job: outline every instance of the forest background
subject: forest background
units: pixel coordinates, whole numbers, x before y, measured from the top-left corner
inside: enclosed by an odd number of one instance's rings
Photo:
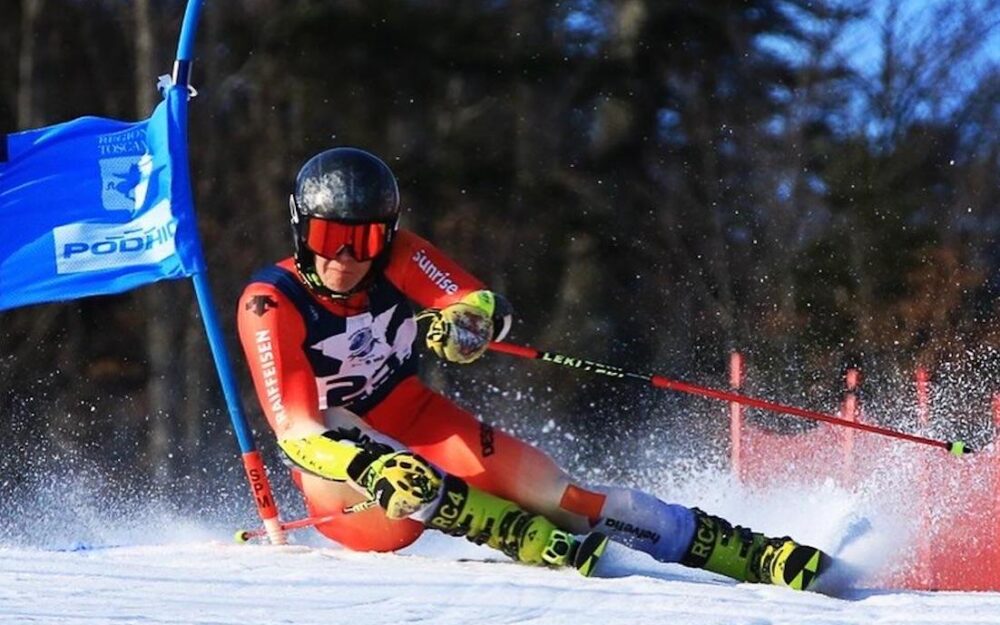
[[[291,253],[286,199],[299,166],[316,151],[344,144],[381,154],[400,179],[405,225],[428,238],[515,304],[513,341],[713,386],[725,386],[728,352],[739,349],[748,357],[748,392],[815,409],[835,412],[845,367],[861,366],[867,419],[916,430],[907,390],[915,366],[928,366],[939,380],[941,421],[978,444],[990,439],[989,395],[1000,388],[998,301],[1000,284],[1000,7],[989,0],[937,2],[594,0],[233,0],[206,3],[196,50],[190,141],[195,202],[212,284],[249,414],[271,459],[276,458],[235,338],[235,301],[253,270]],[[9,311],[0,316],[0,477],[5,495],[59,465],[141,488],[208,489],[221,473],[245,502],[234,443],[190,283],[176,280],[125,294]],[[138,120],[157,103],[156,76],[170,71],[184,6],[181,0],[1,0],[0,128],[13,132],[89,115]],[[492,355],[469,367],[445,366],[425,355],[426,377],[489,420],[549,447],[569,467],[605,467],[607,479],[627,471],[629,452],[684,454],[722,461],[728,440],[724,406],[704,400],[619,386],[563,369]],[[794,421],[770,420],[770,426],[793,430]]]

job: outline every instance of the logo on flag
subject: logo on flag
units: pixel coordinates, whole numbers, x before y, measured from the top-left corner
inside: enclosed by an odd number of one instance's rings
[[[57,273],[62,274],[103,270],[114,267],[131,267],[158,263],[177,252],[174,241],[177,221],[172,215],[168,200],[163,200],[140,218],[124,224],[96,224],[80,223],[57,227],[54,231]]]

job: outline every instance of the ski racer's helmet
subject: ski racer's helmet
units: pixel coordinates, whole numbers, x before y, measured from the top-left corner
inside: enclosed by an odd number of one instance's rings
[[[381,270],[386,258],[386,252],[397,228],[399,213],[399,194],[395,177],[389,167],[379,158],[364,150],[344,147],[327,150],[314,156],[305,163],[297,175],[294,191],[290,198],[291,222],[295,244],[295,259],[297,268],[311,288],[327,296],[345,297],[366,287],[369,281],[368,277],[348,293],[335,292],[324,286],[316,273],[314,260],[316,255],[332,258],[346,247],[356,260],[375,260],[369,277]]]

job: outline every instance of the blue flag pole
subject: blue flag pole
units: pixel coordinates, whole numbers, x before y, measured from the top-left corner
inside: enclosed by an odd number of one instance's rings
[[[252,433],[242,408],[237,386],[221,330],[206,273],[203,252],[199,242],[195,251],[197,268],[191,277],[210,347],[226,401],[230,417],[241,452],[245,470],[257,508],[271,542],[277,544],[286,543],[285,535],[261,455],[256,448]],[[180,136],[187,137],[187,108],[193,45],[203,0],[188,0],[181,30],[171,89],[176,97],[168,97],[168,103],[173,109],[173,119],[181,131]],[[183,176],[183,180],[177,186],[191,197],[187,148],[186,143],[177,155],[177,176]]]

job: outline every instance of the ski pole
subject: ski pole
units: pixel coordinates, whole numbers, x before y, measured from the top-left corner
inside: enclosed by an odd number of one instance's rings
[[[332,521],[336,518],[336,515],[329,515],[320,517],[309,517],[280,523],[280,528],[283,532],[311,527]],[[236,531],[234,536],[235,542],[244,543],[250,540],[263,537],[269,535],[269,529],[265,527],[262,527],[250,530],[242,529]]]
[[[663,376],[637,373],[615,366],[505,342],[492,342],[489,347],[494,351],[529,359],[534,359],[607,376],[612,378],[690,394],[703,396],[779,413],[856,429],[925,445],[942,448],[957,457],[975,451],[961,440],[949,441],[937,440],[868,424],[846,420],[823,413],[773,402],[740,394],[669,379]]]
[[[297,520],[279,523],[281,532],[306,528],[333,521],[342,515],[358,513],[379,506],[375,499],[369,499],[343,508],[340,515],[328,515],[316,517],[307,517]],[[235,542],[244,543],[252,539],[268,535],[272,531],[267,527],[263,527],[252,530],[240,529],[234,534]]]

